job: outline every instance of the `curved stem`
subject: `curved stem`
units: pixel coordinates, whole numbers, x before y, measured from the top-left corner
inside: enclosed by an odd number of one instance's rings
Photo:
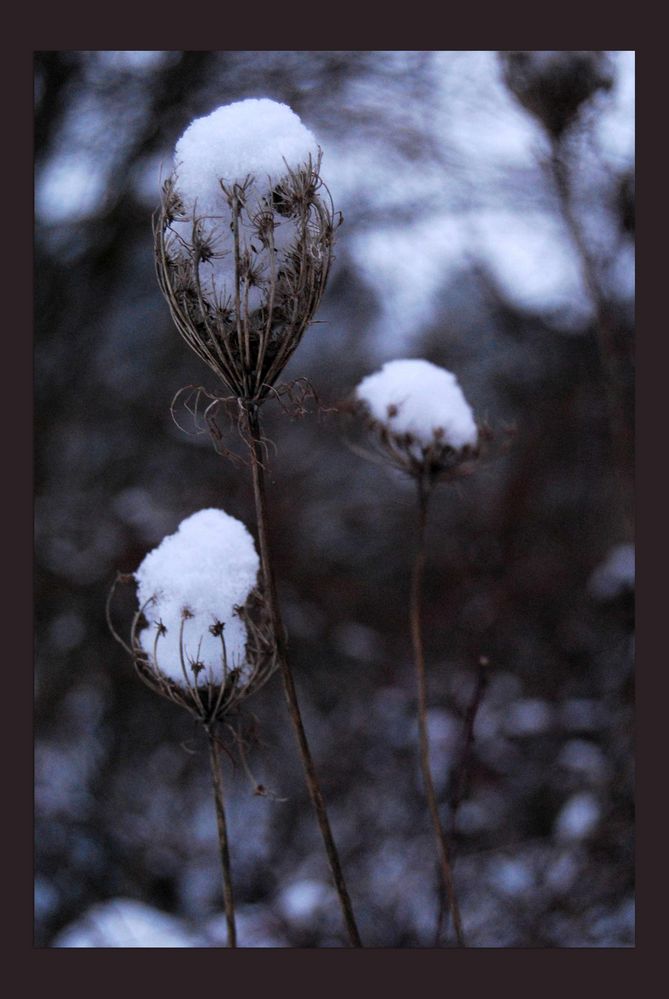
[[[418,689],[418,717],[420,762],[434,834],[444,888],[447,894],[449,907],[458,944],[464,947],[465,941],[460,913],[454,886],[447,839],[439,817],[438,803],[430,768],[430,752],[427,719],[427,687],[421,623],[422,595],[422,585],[426,558],[425,539],[429,493],[429,486],[421,478],[418,482],[418,498],[419,508],[417,549],[411,576],[410,616],[411,632]]]
[[[209,743],[211,772],[216,811],[223,885],[224,906],[227,926],[228,946],[235,949],[237,945],[234,905],[227,828],[224,804],[223,787],[219,748],[215,732],[207,725],[205,729]]]
[[[267,524],[267,507],[261,439],[260,419],[257,407],[251,404],[246,410],[248,441],[251,458],[255,505],[263,575],[276,643],[278,661],[280,666],[288,708],[303,764],[307,786],[318,821],[334,883],[336,888],[351,945],[355,947],[362,946],[334,839],[332,833],[323,796],[303,724],[295,685],[286,650],[286,636],[280,611],[270,553]]]

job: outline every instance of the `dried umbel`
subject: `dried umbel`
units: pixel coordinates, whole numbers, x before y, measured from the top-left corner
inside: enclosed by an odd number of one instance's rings
[[[117,586],[112,587],[107,604],[107,618],[112,633],[133,658],[138,675],[154,691],[182,707],[201,722],[207,738],[218,831],[228,946],[235,947],[237,941],[229,846],[217,723],[236,705],[264,684],[277,667],[276,644],[269,607],[256,585],[259,560],[252,537],[242,523],[221,510],[204,509],[189,517],[145,557],[135,574],[117,577],[117,581],[136,582],[139,606],[133,620],[129,645],[117,634],[111,621],[111,603]]]
[[[320,175],[321,152],[312,136],[288,107],[266,100],[249,100],[221,108],[206,118],[195,120],[176,146],[174,174],[166,181],[154,225],[156,267],[159,282],[177,328],[191,348],[220,377],[235,397],[258,404],[266,397],[300,341],[321,300],[330,269],[336,216]]]
[[[481,442],[488,438],[489,432],[485,426],[478,427],[454,374],[422,359],[407,359],[388,362],[377,372],[367,377],[357,386],[349,407],[369,431],[368,438],[377,456],[428,486],[438,481],[453,479],[470,473],[480,452]]]
[[[259,562],[252,538],[241,523],[219,510],[203,510],[183,521],[176,533],[165,538],[144,560],[134,575],[118,577],[117,581],[136,582],[139,606],[132,622],[129,645],[113,632],[132,656],[138,675],[152,690],[186,709],[208,727],[265,683],[277,667],[276,645],[266,600],[256,585]]]
[[[606,53],[598,51],[511,51],[502,54],[503,71],[506,83],[521,104],[531,113],[536,116],[554,139],[559,139],[576,117],[582,105],[600,90],[610,90],[613,84],[611,67]]]
[[[277,664],[273,633],[266,604],[259,590],[254,590],[245,605],[235,609],[248,632],[243,658],[234,660],[228,656],[223,622],[214,621],[200,638],[214,637],[220,644],[220,668],[215,670],[187,654],[185,641],[193,615],[184,607],[178,635],[179,655],[182,674],[181,682],[174,681],[161,667],[162,644],[167,634],[166,627],[159,622],[151,628],[155,636],[151,653],[146,651],[146,642],[142,636],[146,629],[144,614],[146,606],[136,615],[132,625],[130,646],[137,674],[153,691],[185,708],[207,726],[218,720],[247,697],[260,689],[275,671]]]

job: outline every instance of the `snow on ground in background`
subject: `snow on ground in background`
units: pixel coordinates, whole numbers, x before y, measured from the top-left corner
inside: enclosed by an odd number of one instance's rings
[[[558,815],[555,824],[555,833],[558,840],[565,841],[575,841],[588,838],[595,830],[601,818],[601,809],[595,796],[591,792],[583,791],[572,795],[563,806]]]
[[[609,600],[627,591],[633,591],[635,584],[635,546],[630,543],[622,543],[611,548],[603,562],[593,571],[588,584],[588,588],[592,596],[601,601]]]
[[[130,899],[118,898],[93,906],[82,917],[60,932],[50,946],[60,948],[177,948],[198,946],[198,938],[189,931],[181,921],[140,902]]]
[[[317,912],[330,900],[331,890],[321,882],[305,878],[286,886],[280,893],[278,904],[286,919],[292,922],[309,924],[314,918]]]

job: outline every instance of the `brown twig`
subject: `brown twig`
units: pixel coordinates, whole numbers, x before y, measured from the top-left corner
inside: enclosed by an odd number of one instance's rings
[[[466,794],[474,741],[474,728],[477,714],[488,683],[488,671],[489,661],[486,656],[479,656],[477,667],[477,675],[472,697],[467,707],[464,720],[461,750],[453,775],[449,797],[450,819],[450,837],[453,842],[458,809]]]
[[[420,762],[438,855],[443,886],[447,894],[449,907],[458,944],[466,947],[461,917],[454,884],[447,837],[440,820],[437,797],[431,774],[429,736],[427,721],[427,699],[426,676],[421,621],[422,597],[422,585],[426,555],[425,540],[430,484],[424,476],[417,479],[419,512],[417,548],[411,578],[410,613],[411,633],[418,688],[418,717]]]
[[[318,821],[334,883],[339,897],[341,908],[351,945],[355,947],[362,946],[351,903],[329,821],[323,796],[303,724],[295,685],[286,650],[286,636],[279,606],[270,552],[267,522],[267,504],[264,473],[262,438],[259,413],[256,405],[250,402],[245,408],[247,427],[247,438],[250,450],[254,493],[262,570],[268,604],[274,627],[277,657],[283,681],[288,708],[303,764],[307,786]]]
[[[629,484],[631,459],[633,448],[632,431],[626,418],[625,402],[620,388],[621,366],[621,354],[610,309],[601,287],[596,264],[584,234],[582,224],[573,207],[572,187],[560,137],[551,140],[550,168],[562,215],[576,252],[585,286],[595,312],[595,329],[606,398],[607,412],[615,469],[619,483],[619,494],[622,514],[626,528],[630,534],[633,529],[632,499]]]
[[[455,839],[458,810],[467,791],[474,740],[474,728],[477,714],[488,683],[488,669],[489,661],[486,656],[478,656],[477,676],[472,696],[464,714],[461,748],[457,763],[454,768],[450,785],[449,800],[449,823],[448,838],[451,845],[451,861],[454,862],[456,853]],[[443,890],[440,895],[440,903],[435,934],[435,946],[439,945],[446,908],[446,901]]]
[[[218,742],[214,728],[207,725],[205,729],[208,739],[213,792],[215,801],[218,834],[223,885],[223,895],[227,929],[228,947],[236,949],[237,943],[233,892],[231,874],[227,828],[224,804],[223,785],[220,761],[220,755]]]

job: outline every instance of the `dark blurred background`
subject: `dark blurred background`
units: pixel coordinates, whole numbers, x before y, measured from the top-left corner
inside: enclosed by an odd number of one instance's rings
[[[490,947],[608,947],[633,945],[633,586],[632,492],[634,193],[634,64],[631,52],[41,52],[35,61],[36,842],[35,942],[39,946],[221,946],[226,940],[206,748],[188,715],[144,689],[105,623],[105,600],[116,571],[133,572],[149,549],[197,508],[219,506],[254,528],[248,470],[217,456],[207,436],[179,431],[170,417],[170,400],[183,385],[218,386],[173,328],[153,271],[151,219],[176,141],[191,120],[233,100],[265,96],[290,104],[324,149],[322,173],[344,218],[327,297],[284,377],[309,377],[322,407],[299,419],[270,402],[265,408],[266,429],[277,448],[271,464],[271,530],[292,657],[307,725],[364,941],[382,947],[431,946],[435,939],[437,869],[417,760],[416,699],[406,611],[416,503],[410,482],[357,456],[333,407],[367,374],[391,357],[422,356],[455,371],[474,410],[498,430],[515,423],[514,446],[457,487],[440,487],[431,511],[425,609],[433,767],[446,822],[480,655],[490,662],[455,825],[456,880],[469,944]],[[341,946],[345,941],[278,676],[243,709],[251,781],[238,761],[225,763],[241,946]],[[116,611],[118,628],[128,628],[133,600],[121,598]]]

